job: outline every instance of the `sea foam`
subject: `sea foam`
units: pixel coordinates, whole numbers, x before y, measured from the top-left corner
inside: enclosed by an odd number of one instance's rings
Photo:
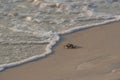
[[[52,53],[52,47],[59,41],[60,37],[59,35],[67,34],[73,32],[83,29],[89,28],[94,26],[101,25],[113,22],[118,21],[120,21],[120,16],[116,16],[116,18],[114,19],[105,21],[101,23],[97,23],[89,25],[83,26],[79,26],[72,29],[67,30],[62,32],[57,33],[53,33],[54,37],[53,36],[46,48],[46,52],[40,55],[33,56],[31,57],[20,61],[7,64],[0,65],[0,71],[2,71],[6,68],[12,67],[18,65],[28,62],[32,61],[36,59],[39,59],[45,57],[51,53]]]
[[[34,1],[32,3],[28,3],[24,1],[20,0],[12,0],[7,3],[8,2],[4,2],[4,0],[0,0],[2,5],[2,8],[0,8],[1,12],[0,10],[2,20],[0,20],[0,21],[4,21],[4,20],[8,22],[9,26],[8,29],[14,32],[18,33],[23,32],[21,33],[29,34],[33,36],[39,37],[41,38],[40,41],[20,41],[18,42],[17,40],[16,43],[22,43],[28,44],[33,43],[48,43],[45,49],[45,52],[41,54],[35,55],[21,60],[8,63],[1,64],[0,67],[0,71],[4,70],[6,68],[13,67],[17,65],[23,64],[34,60],[43,58],[47,56],[52,53],[53,49],[53,47],[60,39],[60,35],[62,35],[74,32],[88,28],[95,27],[99,25],[101,25],[113,22],[118,21],[120,20],[120,13],[118,12],[116,13],[117,10],[113,12],[110,11],[112,10],[105,5],[105,4],[113,6],[112,4],[112,0],[111,1],[107,0],[91,0],[89,3],[89,0],[86,0],[86,2],[74,0],[51,0],[53,1],[46,0],[41,2],[38,0],[34,0],[40,2],[38,3],[41,4],[46,4],[46,6],[39,6],[38,4],[36,9],[36,5]],[[13,6],[13,3],[15,6],[18,1],[18,4],[23,2],[24,3],[28,5],[22,5],[25,7],[22,7],[18,8],[19,6],[23,6],[21,5],[19,5],[15,8],[13,9],[19,9],[21,10],[17,11],[12,10]],[[15,12],[19,13],[18,16],[10,16],[8,15],[9,13],[12,14],[11,10],[12,11]],[[58,3],[60,4],[58,9],[53,6],[54,3]],[[105,8],[108,8],[104,10],[103,10],[101,5],[99,4],[103,3]],[[38,23],[34,22],[34,19],[40,20],[40,23]],[[9,40],[13,40],[12,39],[8,39],[10,44],[14,44],[15,42],[10,42]],[[0,25],[4,26],[8,26],[8,25],[3,23]],[[11,7],[9,7],[3,6],[7,4]],[[7,11],[9,8],[11,11]],[[4,29],[4,27],[1,28]],[[7,38],[3,39],[6,40],[6,39]],[[27,21],[26,19],[27,17]]]

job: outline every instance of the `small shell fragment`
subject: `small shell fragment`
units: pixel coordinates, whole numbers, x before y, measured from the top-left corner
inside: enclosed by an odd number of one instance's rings
[[[56,8],[60,8],[61,4],[60,3],[56,3]]]
[[[44,3],[47,7],[58,8],[62,5],[59,3]]]
[[[26,17],[25,20],[28,21],[32,21],[32,17]]]
[[[39,1],[38,1],[34,3],[36,6],[39,6],[41,2]]]

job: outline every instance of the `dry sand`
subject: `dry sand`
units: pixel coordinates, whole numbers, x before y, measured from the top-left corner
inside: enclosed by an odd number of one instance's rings
[[[23,65],[8,69],[2,72],[0,72],[0,80],[120,80],[120,36],[120,22],[115,22],[117,23],[106,24],[108,25],[103,25],[93,28],[88,29],[67,35],[64,36],[62,42],[56,47],[55,52],[54,54],[49,56],[46,58],[36,61],[28,63],[24,65]],[[81,48],[71,49],[65,49],[64,50],[63,45],[69,42],[72,43],[80,47]]]

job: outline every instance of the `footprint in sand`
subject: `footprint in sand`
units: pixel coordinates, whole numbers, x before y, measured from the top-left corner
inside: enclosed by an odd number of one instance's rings
[[[84,70],[94,68],[95,66],[93,63],[89,62],[84,62],[86,63],[79,64],[76,69],[77,70]]]

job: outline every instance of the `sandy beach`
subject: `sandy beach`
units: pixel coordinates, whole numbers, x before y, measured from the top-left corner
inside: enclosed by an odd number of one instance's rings
[[[0,80],[120,80],[120,41],[120,22],[114,22],[116,23],[112,23],[105,25],[103,25],[96,27],[84,30],[70,34],[62,36],[62,40],[55,48],[53,54],[43,59],[37,60],[39,61],[30,62],[26,64],[11,68],[4,70],[6,71],[0,72]],[[62,46],[67,43],[71,43],[77,46],[79,47],[75,49],[66,49]]]

